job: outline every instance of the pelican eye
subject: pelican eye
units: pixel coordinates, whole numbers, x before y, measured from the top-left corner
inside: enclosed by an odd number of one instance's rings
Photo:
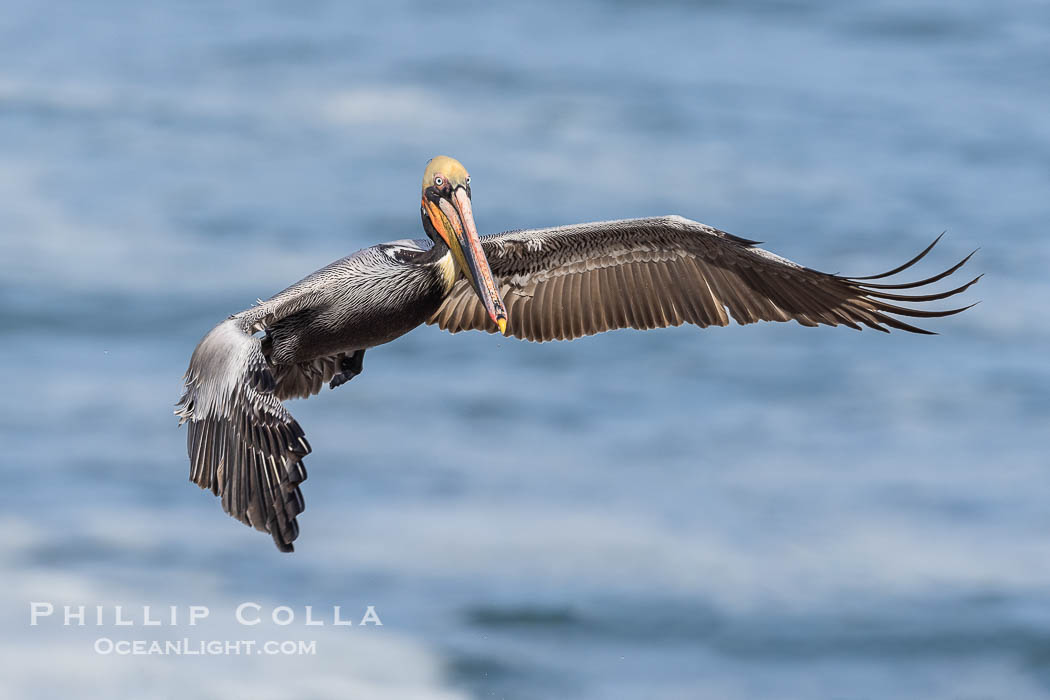
[[[471,179],[469,175],[468,175],[465,180],[465,184],[469,185],[471,181]]]
[[[435,176],[434,182],[435,186],[440,187],[444,184],[444,180],[441,176],[437,176],[436,178]]]

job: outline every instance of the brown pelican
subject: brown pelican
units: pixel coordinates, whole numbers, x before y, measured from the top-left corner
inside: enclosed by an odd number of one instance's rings
[[[441,155],[428,162],[422,184],[422,221],[429,240],[403,240],[372,246],[324,267],[267,300],[228,318],[203,337],[192,356],[176,413],[187,427],[191,481],[219,496],[226,513],[271,535],[280,551],[292,551],[304,502],[299,485],[307,478],[302,459],[311,451],[302,429],[281,403],[284,399],[314,395],[327,383],[332,389],[360,374],[365,350],[390,341],[427,322],[449,331],[484,330],[533,341],[566,340],[619,328],[651,329],[690,323],[701,327],[762,321],[795,321],[806,326],[826,325],[930,333],[899,318],[935,318],[969,309],[921,310],[892,302],[930,302],[959,294],[979,279],[942,293],[900,294],[938,281],[957,271],[974,253],[940,274],[916,282],[889,284],[872,282],[906,270],[925,256],[941,237],[912,259],[887,273],[866,277],[846,277],[814,271],[757,247],[757,243],[678,216],[599,222],[479,236],[472,216],[470,175],[458,161]]]

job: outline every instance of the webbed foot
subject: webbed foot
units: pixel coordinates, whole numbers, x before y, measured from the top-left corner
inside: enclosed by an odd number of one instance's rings
[[[330,388],[334,389],[352,379],[362,372],[363,368],[363,360],[365,349],[354,351],[352,355],[344,357],[340,362],[340,373],[335,375],[330,382]]]

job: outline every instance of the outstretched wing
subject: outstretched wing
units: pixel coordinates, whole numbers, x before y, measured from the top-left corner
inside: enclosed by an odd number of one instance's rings
[[[298,533],[297,515],[304,511],[304,500],[299,486],[307,477],[303,459],[311,451],[301,426],[281,404],[284,399],[314,395],[328,382],[334,387],[361,371],[361,353],[336,353],[297,363],[271,362],[271,332],[299,317],[316,313],[346,288],[345,280],[353,278],[363,251],[322,268],[269,299],[227,319],[207,334],[195,349],[185,376],[185,392],[175,408],[181,423],[188,423],[187,439],[192,481],[220,496],[225,511],[242,522],[271,534],[279,550],[290,552]]]
[[[307,478],[302,459],[311,451],[302,429],[281,403],[284,399],[314,395],[327,383],[334,388],[360,373],[364,349],[342,350],[340,323],[346,322],[343,313],[362,303],[392,301],[393,312],[412,307],[412,295],[397,295],[391,300],[385,289],[419,293],[420,282],[428,276],[396,256],[421,254],[425,249],[410,240],[365,249],[321,268],[271,298],[225,320],[206,335],[196,347],[185,376],[185,392],[174,411],[188,427],[188,448],[192,481],[220,496],[223,508],[236,519],[271,534],[279,549],[291,552],[298,533],[296,518],[305,508],[299,484]]]
[[[291,552],[298,533],[296,517],[305,507],[299,485],[307,476],[302,460],[311,450],[304,431],[284,407],[276,391],[277,383],[264,357],[259,340],[245,331],[241,320],[234,316],[216,327],[197,345],[185,377],[185,392],[175,409],[181,423],[188,423],[187,445],[191,465],[190,480],[220,496],[223,509],[238,520],[270,534],[281,551]]]
[[[899,319],[940,317],[959,313],[967,307],[944,310],[929,310],[898,305],[890,302],[928,302],[947,298],[968,289],[979,277],[957,288],[934,294],[899,294],[894,291],[916,289],[935,282],[957,271],[971,256],[938,275],[913,283],[877,284],[870,282],[904,271],[927,254],[939,239],[910,261],[882,275],[860,278],[841,277],[807,268],[757,247],[756,243],[675,215],[510,232],[482,238],[483,247],[508,309],[508,334],[532,341],[571,339],[619,328],[650,329],[691,323],[702,327],[728,325],[730,316],[742,325],[759,321],[795,321],[806,326],[843,324],[858,330],[864,326],[887,332],[889,328],[918,333],[931,333]],[[429,322],[451,332],[473,329],[498,332],[468,282],[462,278]]]

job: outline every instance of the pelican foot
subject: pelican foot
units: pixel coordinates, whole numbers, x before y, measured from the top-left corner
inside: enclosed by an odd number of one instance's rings
[[[334,389],[349,381],[362,372],[363,368],[363,358],[366,350],[362,349],[356,351],[351,355],[343,358],[340,362],[340,373],[334,376],[330,382],[330,388]]]

